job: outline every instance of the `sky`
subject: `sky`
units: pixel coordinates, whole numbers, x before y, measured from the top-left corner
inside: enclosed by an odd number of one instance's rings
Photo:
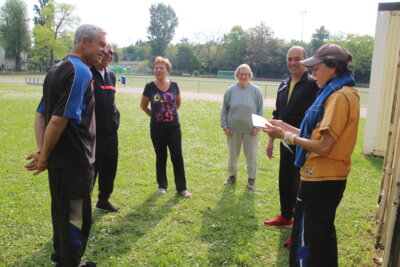
[[[324,26],[332,34],[344,33],[367,34],[374,36],[379,3],[388,2],[400,2],[400,0],[338,0],[334,1],[318,0],[247,0],[243,1],[227,0],[155,0],[55,0],[59,2],[71,3],[76,6],[75,14],[81,18],[81,23],[89,23],[99,25],[107,31],[109,40],[120,47],[124,47],[134,43],[138,40],[147,40],[147,30],[150,20],[149,9],[151,5],[161,2],[171,6],[174,10],[179,20],[179,24],[175,32],[175,36],[172,42],[177,43],[183,38],[187,38],[193,42],[202,42],[229,32],[233,26],[240,25],[245,30],[258,25],[263,22],[272,29],[275,37],[289,41],[293,39],[299,40],[310,41],[312,35],[319,26]],[[33,5],[38,4],[38,0],[25,0],[27,5],[30,18],[33,18]],[[6,0],[1,0],[2,5]]]

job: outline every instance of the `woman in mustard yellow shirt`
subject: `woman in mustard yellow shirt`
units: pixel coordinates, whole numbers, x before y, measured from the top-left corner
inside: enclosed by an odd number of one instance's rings
[[[352,58],[347,50],[335,44],[328,44],[319,48],[312,57],[301,61],[304,66],[313,67],[313,75],[321,89],[314,103],[306,113],[299,130],[281,121],[271,120],[272,125],[262,129],[272,137],[282,139],[289,144],[297,145],[295,165],[300,168],[301,181],[296,205],[292,236],[292,244],[290,254],[290,266],[338,266],[337,253],[337,241],[334,221],[337,207],[341,200],[346,184],[346,180],[351,168],[351,155],[355,146],[357,135],[359,116],[359,97],[354,87],[355,83],[354,79],[350,76],[351,72],[347,67]]]

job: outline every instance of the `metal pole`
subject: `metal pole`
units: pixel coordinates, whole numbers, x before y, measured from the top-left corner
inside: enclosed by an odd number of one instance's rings
[[[200,85],[200,80],[198,80],[198,86],[197,93],[199,93]]]
[[[267,98],[267,86],[265,83],[265,87],[264,96],[266,100]]]
[[[302,23],[301,38],[301,42],[303,42],[303,36],[304,22],[305,14],[308,12],[306,11],[301,11],[302,17]]]

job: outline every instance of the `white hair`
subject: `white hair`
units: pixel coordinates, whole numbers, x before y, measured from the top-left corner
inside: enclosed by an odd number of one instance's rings
[[[250,75],[250,81],[253,77],[253,73],[249,65],[247,64],[241,64],[240,67],[239,65],[235,71],[234,75],[237,80],[239,72],[242,69],[247,69],[249,71]]]
[[[90,42],[94,40],[99,34],[106,34],[106,32],[101,28],[95,25],[89,24],[82,24],[84,25],[80,25],[76,30],[74,38],[74,45],[77,45],[80,41],[82,37],[86,37],[89,41]]]

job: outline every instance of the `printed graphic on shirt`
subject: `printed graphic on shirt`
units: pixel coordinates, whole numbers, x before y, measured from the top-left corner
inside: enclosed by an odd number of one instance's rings
[[[167,92],[166,93],[160,94],[158,93],[154,94],[152,100],[153,104],[160,105],[159,111],[155,115],[155,120],[161,122],[171,122],[175,119],[173,115],[175,112],[176,107],[175,102],[174,94]]]
[[[313,168],[309,167],[305,167],[307,168],[304,168],[304,173],[305,177],[309,177],[313,175]]]

